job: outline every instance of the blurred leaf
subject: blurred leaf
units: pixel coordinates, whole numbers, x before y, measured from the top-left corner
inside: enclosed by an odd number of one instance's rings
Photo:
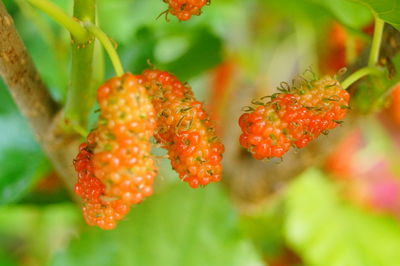
[[[71,243],[69,248],[55,257],[52,265],[60,266],[65,265],[94,265],[98,266],[103,265],[117,266],[122,265],[144,265],[148,266],[169,265],[173,266],[188,265],[219,265],[262,265],[248,241],[241,236],[237,226],[237,217],[229,203],[227,195],[215,184],[204,189],[194,190],[189,188],[184,184],[180,183],[171,186],[133,209],[131,215],[126,220],[121,222],[114,231],[105,231],[95,228],[88,228],[76,239]]]
[[[387,99],[388,94],[388,90],[392,88],[396,84],[400,81],[400,53],[391,59],[396,70],[395,76],[390,79],[387,78],[389,75],[386,69],[384,74],[379,77],[368,77],[361,80],[357,86],[357,90],[352,97],[353,105],[357,107],[357,111],[367,114],[371,111],[379,110],[384,106]]]
[[[183,36],[175,35],[177,36],[169,36],[165,38],[164,38],[159,42],[155,48],[155,56],[157,60],[161,63],[167,63],[172,61],[183,55],[186,52],[189,45],[189,40]]]
[[[3,1],[4,4],[7,9],[7,11],[10,15],[14,15],[17,12],[18,8],[15,2],[13,1]]]
[[[139,29],[133,39],[135,46],[130,46],[122,47],[121,51],[123,55],[123,61],[129,65],[128,69],[134,73],[140,73],[145,69],[150,67],[148,64],[148,60],[158,68],[172,73],[184,82],[215,66],[222,61],[222,40],[213,34],[209,29],[204,27],[198,28],[191,28],[190,34],[181,34],[173,33],[175,28],[166,29],[164,33],[160,36],[152,28],[144,27]],[[176,47],[171,41],[179,42],[180,47]]]
[[[312,16],[310,20],[316,21],[320,20],[322,17],[326,19],[327,15],[330,15],[342,23],[347,26],[355,29],[359,29],[369,24],[372,20],[372,15],[369,9],[363,5],[346,0],[285,0],[273,4],[275,5],[280,5],[282,9],[288,4],[290,4],[290,12],[295,15],[292,19],[296,20],[300,14],[299,15],[299,11]],[[275,2],[274,0],[269,2]]]
[[[5,266],[17,266],[19,265],[16,260],[5,251],[6,250],[0,249],[0,265]]]
[[[168,23],[162,18],[156,20],[157,16],[166,9],[167,5],[163,1],[153,0],[144,1],[124,0],[116,0],[112,1],[106,0],[98,0],[98,9],[100,24],[104,31],[111,36],[114,40],[123,45],[130,45],[133,47],[131,37],[135,35],[137,31],[144,27],[160,28],[163,29],[168,28],[174,25],[174,23]]]
[[[44,207],[26,206],[21,205],[5,206],[0,206],[0,252],[5,249],[10,258],[16,258],[21,262],[17,265],[47,265],[48,258],[52,256],[54,252],[63,248],[75,232],[75,228],[79,220],[80,214],[74,204],[55,204]],[[0,253],[0,265],[7,265],[2,262]]]
[[[216,36],[207,29],[205,28],[200,28],[193,37],[187,50],[183,55],[176,60],[170,63],[164,65],[162,68],[171,72],[182,80],[187,80],[194,76],[198,75],[202,72],[215,66],[222,61],[222,43],[221,39]]]
[[[155,62],[154,55],[154,50],[157,42],[156,37],[151,29],[147,27],[142,27],[144,28],[139,29],[133,39],[135,45],[131,46],[127,46],[122,48],[123,60],[127,65],[129,70],[133,73],[141,73],[144,69],[149,68],[148,60],[153,63]]]
[[[0,204],[4,204],[18,201],[22,197],[23,197],[32,185],[47,169],[48,165],[44,155],[39,147],[34,140],[31,133],[24,120],[17,112],[16,108],[10,96],[1,83],[0,85],[0,132],[2,132],[2,136],[0,140]]]
[[[354,28],[359,29],[366,26],[372,22],[372,15],[370,11],[364,6],[357,3],[354,3],[347,0],[334,0],[336,1],[328,0],[312,0],[319,2],[331,11],[334,16],[340,21],[344,24],[350,27]]]
[[[111,1],[101,0],[99,3],[99,13],[100,23],[105,32],[119,44],[119,54],[127,70],[137,74],[149,67],[148,60],[158,68],[171,72],[186,81],[198,75],[212,67],[221,61],[222,40],[213,31],[213,26],[210,21],[197,16],[190,20],[184,23],[179,22],[175,17],[170,16],[171,20],[167,22],[164,17],[156,19],[159,14],[166,10],[167,5],[161,1],[156,0],[146,1],[137,1],[125,0]],[[108,61],[107,63],[107,73],[113,72]]]
[[[47,163],[43,155],[40,151],[32,151],[32,152],[22,149],[19,150],[14,148],[10,149],[2,149],[0,157],[0,166],[1,170],[0,175],[0,205],[15,202],[24,196],[35,182],[39,178],[48,170]]]
[[[391,24],[399,30],[400,30],[400,0],[350,0],[352,1],[364,4],[370,8],[383,20]]]
[[[392,218],[366,213],[342,201],[334,187],[329,181],[325,180],[323,174],[315,170],[309,170],[297,179],[290,187],[287,192],[287,203],[286,236],[289,242],[303,257],[309,265],[323,266],[338,265],[366,266],[364,265],[394,266],[396,261],[400,261],[400,232],[399,223]]]
[[[283,211],[281,198],[277,197],[278,198],[272,199],[259,210],[257,210],[255,214],[242,215],[240,218],[241,227],[245,233],[253,242],[260,251],[263,256],[271,258],[280,255],[285,244],[283,234]]]
[[[123,43],[129,42],[131,35],[136,29],[138,25],[136,15],[134,16],[132,15],[135,9],[136,10],[135,6],[137,1],[127,0],[112,1],[104,0],[99,0],[97,5],[99,14],[98,16],[100,25],[105,32],[111,36],[114,40],[120,44],[125,44]]]

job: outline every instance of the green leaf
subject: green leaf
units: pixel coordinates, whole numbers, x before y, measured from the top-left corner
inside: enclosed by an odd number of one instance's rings
[[[66,204],[54,204],[43,207],[39,207],[32,205],[19,205],[0,206],[0,265],[8,265],[3,262],[1,251],[5,251],[9,256],[8,260],[13,259],[19,261],[18,265],[21,265],[21,259],[25,264],[25,259],[29,258],[29,265],[48,265],[48,259],[58,250],[62,249],[73,235],[76,233],[76,226],[80,221],[80,214],[74,204],[68,203]]]
[[[386,69],[384,74],[379,77],[369,77],[365,78],[360,81],[356,92],[352,97],[353,107],[357,107],[357,111],[367,114],[372,111],[376,111],[385,107],[388,95],[387,91],[397,84],[400,80],[400,54],[399,54],[391,58],[396,74],[390,79],[386,77],[390,76]]]
[[[1,249],[0,250],[0,265],[5,266],[17,266],[19,265],[16,259],[9,255],[5,250]]]
[[[328,0],[311,0],[322,5],[328,9],[337,19],[347,26],[358,29],[363,27],[369,24],[372,20],[372,16],[370,11],[364,6],[357,3],[354,3],[347,0],[334,0],[336,1]]]
[[[34,140],[32,135],[23,118],[18,114],[10,96],[0,83],[0,131],[2,135],[0,139],[0,204],[4,204],[18,201],[22,197],[29,191],[29,189],[47,169],[48,165],[44,155],[39,147]]]
[[[1,170],[0,175],[0,205],[15,202],[17,201],[26,194],[34,183],[48,170],[48,166],[47,162],[40,151],[36,151],[30,152],[26,150],[19,150],[14,148],[14,149],[1,150],[0,161],[0,166]]]
[[[207,29],[203,28],[197,31],[190,42],[190,45],[187,49],[185,53],[174,61],[170,63],[164,65],[163,68],[171,72],[182,80],[187,80],[215,66],[222,61],[222,43],[221,39],[216,36]]]
[[[135,45],[131,45],[124,47],[122,47],[121,51],[123,55],[122,59],[128,67],[129,71],[133,73],[141,73],[144,69],[149,68],[148,61],[155,63],[154,56],[154,49],[157,41],[156,37],[151,29],[147,27],[143,27],[138,30],[133,41]]]
[[[400,0],[349,0],[356,2],[361,3],[367,6],[372,10],[383,20],[391,24],[399,30],[400,30]]]
[[[290,187],[287,194],[287,215],[285,225],[286,236],[289,242],[302,256],[306,263],[310,265],[323,266],[338,265],[367,266],[365,265],[393,266],[395,261],[400,261],[400,230],[399,223],[391,217],[380,216],[364,212],[342,201],[333,185],[325,179],[322,173],[315,170],[309,170],[295,181]]]
[[[148,64],[148,60],[158,68],[172,73],[184,82],[190,79],[215,66],[222,61],[222,40],[211,32],[208,28],[204,27],[190,29],[190,34],[174,33],[175,28],[167,29],[162,33],[160,38],[150,27],[144,27],[139,29],[134,37],[134,46],[122,47],[123,60],[128,65],[128,69],[134,73],[139,73],[145,69],[150,67]]]
[[[283,233],[283,217],[284,219],[283,210],[284,210],[281,198],[276,198],[274,199],[270,199],[270,201],[254,213],[243,215],[240,218],[241,227],[244,233],[251,239],[255,246],[265,258],[275,258],[281,255],[285,245],[285,241]]]
[[[227,195],[216,185],[211,185],[204,189],[195,190],[188,188],[186,184],[179,183],[170,186],[159,194],[153,196],[140,205],[134,208],[128,218],[121,222],[115,230],[106,232],[96,228],[87,228],[78,238],[73,241],[68,249],[58,254],[51,265],[59,266],[64,265],[108,265],[112,266],[127,265],[144,265],[148,266],[167,265],[181,266],[188,265],[194,266],[199,265],[262,265],[250,243],[243,238],[238,228],[238,219],[228,200]]]

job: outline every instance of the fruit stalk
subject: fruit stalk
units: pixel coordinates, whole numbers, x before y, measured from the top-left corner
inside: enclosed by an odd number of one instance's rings
[[[382,38],[384,26],[384,21],[380,19],[376,16],[375,21],[374,30],[374,34],[370,52],[370,58],[369,56],[368,66],[372,67],[376,65],[378,61],[379,57],[380,49],[382,41]]]
[[[353,73],[342,82],[342,85],[343,89],[347,89],[354,83],[360,79],[366,76],[371,75],[378,75],[380,74],[379,70],[375,67],[365,67],[363,68],[362,68]]]
[[[377,62],[378,63],[384,27],[384,21],[379,18],[375,15],[374,33],[372,42],[369,57],[368,66],[360,69],[349,76],[342,84],[343,88],[346,89],[354,83],[360,79],[368,75],[379,75],[380,73],[376,66]]]
[[[103,46],[107,52],[112,63],[117,76],[119,76],[123,75],[124,71],[120,60],[118,54],[108,36],[98,27],[97,26],[90,23],[87,23],[85,26],[89,32],[93,34],[100,42]]]

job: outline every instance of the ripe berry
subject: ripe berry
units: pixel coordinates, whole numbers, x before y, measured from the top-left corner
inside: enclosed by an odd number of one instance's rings
[[[190,87],[181,83],[178,79],[169,73],[156,70],[145,70],[141,76],[140,82],[145,86],[152,98],[152,102],[156,111],[157,127],[155,133],[155,139],[167,150],[173,168],[179,175],[181,179],[189,183],[192,188],[196,188],[201,185],[206,185],[212,182],[218,182],[221,178],[221,174],[222,168],[221,164],[222,154],[224,150],[223,144],[217,140],[214,128],[201,103],[196,100]]]
[[[74,162],[75,168],[78,173],[78,181],[75,187],[75,191],[82,199],[84,203],[83,212],[88,225],[96,225],[104,229],[111,229],[115,227],[117,221],[123,218],[127,213],[131,205],[139,203],[146,197],[152,195],[152,185],[157,170],[150,154],[151,148],[150,140],[155,130],[155,112],[144,87],[138,83],[138,78],[131,74],[125,74],[121,77],[112,78],[99,88],[97,93],[101,113],[97,127],[89,135],[86,143],[81,144],[79,152]]]
[[[331,77],[327,76],[322,79],[304,82],[296,86],[291,87],[285,83],[287,86],[281,89],[282,93],[278,93],[270,96],[271,100],[266,103],[261,102],[254,102],[259,106],[248,113],[243,114],[238,121],[243,133],[240,137],[240,144],[251,152],[254,158],[259,159],[277,157],[281,157],[293,146],[299,148],[303,148],[312,140],[316,138],[327,130],[335,128],[346,115],[350,96],[346,90],[343,90],[338,81]]]
[[[202,7],[210,2],[210,0],[162,0],[169,5],[168,12],[177,17],[179,20],[184,21],[188,20],[194,15],[200,15]]]

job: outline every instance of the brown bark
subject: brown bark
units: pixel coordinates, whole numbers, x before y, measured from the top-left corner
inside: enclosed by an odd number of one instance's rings
[[[8,14],[2,1],[0,1],[0,74],[8,88],[14,100],[22,114],[27,120],[37,140],[40,144],[53,164],[58,173],[71,191],[76,178],[72,165],[72,161],[74,154],[77,150],[77,141],[80,139],[74,135],[58,134],[58,119],[55,119],[58,110],[57,105],[50,96],[33,63],[24,45],[15,28],[12,17]]]
[[[25,47],[15,29],[13,21],[11,17],[7,12],[2,2],[0,2],[0,73],[6,84],[13,98],[21,112],[27,119],[34,132],[36,138],[40,142],[44,139],[53,117],[57,110],[55,102],[52,100],[38,74],[28,54]]]

